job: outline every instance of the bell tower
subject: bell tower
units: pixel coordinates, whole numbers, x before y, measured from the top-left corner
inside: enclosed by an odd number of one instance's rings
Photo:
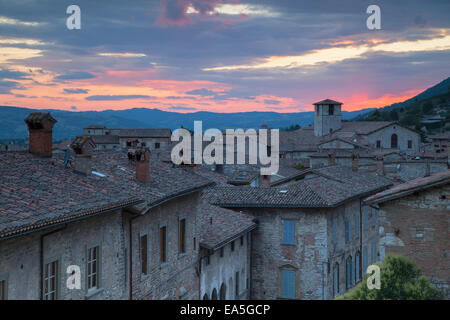
[[[330,99],[327,99],[314,103],[315,108],[314,125],[314,136],[323,136],[331,133],[341,128],[342,117],[341,110],[342,103]]]

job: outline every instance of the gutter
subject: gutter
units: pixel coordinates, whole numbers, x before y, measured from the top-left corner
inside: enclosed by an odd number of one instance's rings
[[[37,225],[25,226],[15,230],[7,231],[0,235],[0,241],[9,239],[21,236],[53,227],[78,221],[82,220],[102,214],[107,213],[144,202],[143,200],[131,200],[117,206],[106,208],[102,208],[96,211],[92,210],[93,211],[82,212],[76,215],[68,217],[63,217],[50,221],[41,223]]]

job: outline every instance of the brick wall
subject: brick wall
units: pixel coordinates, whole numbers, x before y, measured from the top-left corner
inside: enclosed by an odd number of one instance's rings
[[[449,232],[450,185],[442,187],[429,189],[400,199],[381,204],[380,215],[382,222],[382,230],[380,242],[381,257],[390,252],[400,254],[412,259],[422,271],[437,287],[443,289],[449,299],[450,273],[450,245]]]

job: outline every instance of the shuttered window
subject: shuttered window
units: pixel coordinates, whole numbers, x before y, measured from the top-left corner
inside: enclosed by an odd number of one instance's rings
[[[165,226],[161,226],[160,229],[160,261],[161,263],[165,263],[167,260],[167,243],[166,245],[167,237],[167,227]]]
[[[294,270],[282,269],[281,272],[281,297],[284,298],[288,298],[292,299],[295,298],[295,275],[296,271]]]
[[[6,280],[0,280],[0,300],[6,300],[7,298],[7,285]]]
[[[358,282],[361,280],[360,260],[360,253],[357,253],[355,257],[355,281]]]
[[[353,284],[353,262],[352,257],[348,257],[346,265],[346,279],[347,289],[351,288]]]
[[[346,243],[350,241],[350,222],[347,218],[345,221],[345,241]]]
[[[357,239],[360,237],[360,216],[358,213],[355,217],[355,235]]]
[[[376,226],[376,218],[377,212],[375,208],[372,208],[372,225],[373,227]]]
[[[339,265],[336,263],[333,269],[333,292],[334,296],[337,296],[339,293]]]
[[[294,245],[295,243],[295,221],[293,220],[283,220],[283,238],[282,243],[285,244],[289,244]]]
[[[333,218],[333,241],[336,245],[337,241],[337,218],[335,218],[337,217]]]
[[[371,251],[371,262],[372,264],[376,262],[377,258],[376,254],[377,252],[376,241],[374,241],[372,242]]]
[[[363,273],[366,273],[367,272],[368,262],[368,253],[367,246],[364,246],[363,249]]]
[[[140,238],[140,244],[141,268],[141,273],[143,274],[147,274],[148,272],[148,238],[146,234],[142,234]]]

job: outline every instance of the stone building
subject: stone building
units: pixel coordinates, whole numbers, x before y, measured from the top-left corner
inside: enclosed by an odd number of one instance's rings
[[[366,203],[379,211],[380,237],[379,243],[382,261],[387,253],[397,253],[412,259],[436,287],[443,290],[448,300],[450,296],[450,249],[449,226],[450,200],[450,169],[429,176],[416,179],[397,185],[392,188],[376,194],[366,199]]]
[[[310,157],[316,153],[328,150],[344,150],[356,152],[364,152],[369,149],[377,149],[401,152],[409,155],[418,152],[420,147],[420,134],[414,130],[404,126],[396,122],[376,121],[365,121],[343,122],[341,110],[342,103],[328,99],[314,103],[315,109],[314,124],[294,131],[284,131],[280,132],[280,140],[282,143],[280,146],[280,159],[294,159],[306,166],[309,166]]]
[[[106,150],[122,148],[124,149],[130,147],[134,144],[139,144],[144,143],[152,151],[168,146],[171,141],[171,130],[164,128],[161,129],[157,128],[135,129],[118,129],[110,128],[100,125],[91,125],[83,129],[83,134],[87,136],[91,136],[97,145],[97,150]]]
[[[200,295],[203,300],[231,300],[250,299],[251,261],[251,231],[255,229],[256,225],[251,216],[210,205],[206,203],[203,205],[202,226],[202,235],[200,243],[201,251],[200,274]]]
[[[251,298],[256,299],[330,299],[352,287],[361,279],[362,270],[369,264],[378,260],[376,213],[369,217],[369,212],[362,204],[362,198],[388,188],[392,184],[383,178],[369,173],[357,172],[347,167],[331,166],[326,168],[311,170],[303,180],[276,187],[217,187],[208,189],[210,202],[221,207],[236,210],[254,216],[258,226],[252,234],[252,265]]]

